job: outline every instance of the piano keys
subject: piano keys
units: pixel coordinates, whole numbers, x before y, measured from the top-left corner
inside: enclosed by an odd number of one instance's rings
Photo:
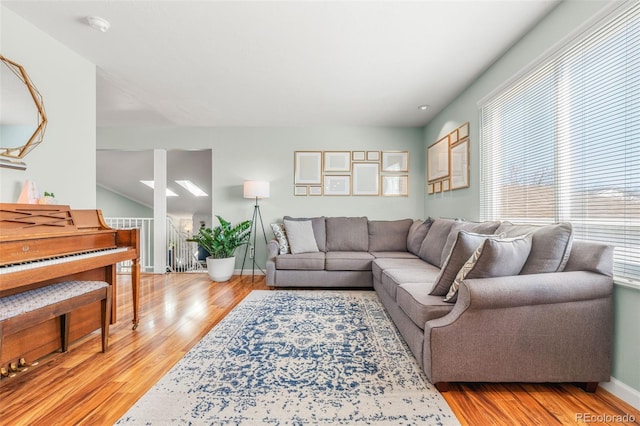
[[[131,290],[133,306],[132,318],[133,330],[137,328],[139,320],[138,314],[140,277],[139,229],[117,230],[106,225],[100,210],[72,210],[69,206],[16,204],[0,203],[0,297],[6,296],[59,282],[73,280],[96,280],[109,282],[112,293],[112,307],[111,324],[116,323],[117,300],[116,263],[128,260],[132,260]],[[60,348],[60,331],[57,321],[53,320],[48,323],[33,327],[5,340],[1,365],[22,357],[32,361]],[[94,304],[73,312],[71,318],[71,339],[75,340],[99,328],[99,304]]]

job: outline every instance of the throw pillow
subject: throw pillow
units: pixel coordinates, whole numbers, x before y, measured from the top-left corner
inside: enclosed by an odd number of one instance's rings
[[[443,301],[454,303],[457,299],[457,293],[461,282],[466,279],[479,278],[486,278],[518,275],[527,260],[532,247],[532,236],[529,234],[519,237],[507,239],[499,239],[487,238],[483,244],[478,248],[459,271],[448,292]]]
[[[275,223],[270,225],[275,237],[278,242],[279,248],[279,254],[289,254],[290,250],[285,228],[283,223]]]
[[[291,252],[293,254],[307,253],[319,251],[314,235],[311,220],[303,221],[292,221],[284,219],[284,224]]]
[[[523,274],[532,274],[552,272],[562,272],[567,264],[570,254],[573,237],[572,225],[569,223],[560,223],[553,225],[548,225],[541,228],[532,233],[532,242],[531,253],[520,273]]]
[[[433,221],[429,216],[425,221],[417,220],[411,225],[407,238],[407,250],[411,253],[415,255],[419,255],[420,247],[426,236],[433,222]]]
[[[326,225],[324,216],[319,217],[307,218],[296,218],[288,216],[284,216],[283,220],[300,221],[311,220],[312,225],[317,246],[320,251],[326,251]]]
[[[503,233],[510,237],[532,233],[532,245],[531,252],[520,274],[532,274],[554,272],[562,272],[567,264],[570,255],[573,238],[573,234],[572,225],[567,222],[541,226],[539,225],[515,224],[508,222],[503,222],[496,232]]]
[[[496,236],[492,236],[464,231],[460,231],[448,256],[438,275],[435,280],[431,290],[430,295],[445,296],[448,292],[458,273],[468,259],[473,255],[477,248],[481,246],[487,238],[499,238]]]
[[[435,266],[439,266],[442,268],[451,251],[453,245],[456,240],[458,232],[463,230],[479,234],[493,234],[501,223],[497,221],[475,222],[457,221],[452,225],[445,244],[442,250],[440,264]]]
[[[455,220],[451,219],[436,218],[433,222],[421,245],[418,256],[422,259],[434,266],[440,267],[441,263],[442,252],[451,228],[455,222]]]

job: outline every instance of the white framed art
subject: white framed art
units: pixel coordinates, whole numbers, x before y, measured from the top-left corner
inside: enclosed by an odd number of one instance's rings
[[[295,151],[294,170],[294,184],[313,184],[322,185],[322,155],[321,151]]]
[[[380,163],[353,163],[353,168],[352,195],[379,195],[380,191]]]

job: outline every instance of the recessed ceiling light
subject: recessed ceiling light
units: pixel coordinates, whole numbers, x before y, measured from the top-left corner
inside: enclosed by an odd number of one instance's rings
[[[140,182],[149,187],[153,189],[154,189],[154,181],[144,180],[140,180]],[[168,197],[179,196],[175,192],[168,188],[166,188],[166,196]]]
[[[429,109],[429,105],[425,105],[427,104],[423,105],[421,105],[417,108],[420,109],[418,110],[425,111]]]
[[[97,30],[101,32],[106,32],[110,27],[110,23],[106,20],[103,18],[95,16],[89,16],[86,18],[87,22],[90,27]]]
[[[200,188],[189,180],[176,180],[175,182],[187,190],[195,196],[198,197],[205,197],[209,195],[206,193]]]

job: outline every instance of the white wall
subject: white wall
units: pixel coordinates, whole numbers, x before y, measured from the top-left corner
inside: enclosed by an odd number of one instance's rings
[[[252,218],[254,201],[242,198],[242,187],[244,180],[268,180],[271,184],[271,197],[260,201],[267,239],[273,238],[269,224],[279,220],[285,215],[298,216],[363,216],[382,220],[408,218],[422,218],[424,214],[424,159],[422,129],[411,128],[189,128],[121,128],[104,127],[98,129],[98,149],[130,149],[132,145],[139,149],[165,148],[170,149],[212,149],[213,187],[212,212],[234,223]],[[410,197],[335,196],[309,197],[295,197],[293,188],[294,154],[295,150],[406,150],[410,152]],[[266,255],[263,243],[256,246],[256,259],[263,265]],[[242,249],[236,256],[245,254]],[[213,226],[217,225],[217,220],[213,220]]]
[[[0,168],[0,202],[13,203],[17,201],[24,181],[28,179],[36,182],[41,193],[45,191],[54,192],[59,204],[67,204],[76,209],[95,208],[96,198],[96,118],[96,99],[95,66],[0,4],[0,52],[8,58],[22,65],[41,94],[48,119],[48,123],[43,142],[23,159],[27,166],[27,171]]]
[[[101,186],[97,186],[96,191],[96,197],[97,201],[96,206],[101,209],[104,217],[116,217],[139,218],[153,218],[153,209],[120,195]]]

